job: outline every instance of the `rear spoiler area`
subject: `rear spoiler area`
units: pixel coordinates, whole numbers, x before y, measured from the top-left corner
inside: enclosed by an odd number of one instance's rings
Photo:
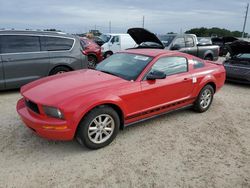
[[[220,60],[215,61],[211,61],[207,60],[205,61],[212,64],[214,64],[218,65],[223,66],[224,62],[225,61],[218,59]]]

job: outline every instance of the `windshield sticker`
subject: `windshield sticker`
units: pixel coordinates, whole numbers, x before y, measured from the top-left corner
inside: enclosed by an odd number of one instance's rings
[[[134,59],[143,61],[147,61],[149,58],[150,57],[142,56],[135,56]]]

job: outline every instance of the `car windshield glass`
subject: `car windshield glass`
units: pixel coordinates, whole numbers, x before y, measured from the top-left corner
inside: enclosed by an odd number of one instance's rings
[[[103,61],[99,64],[97,65],[96,70],[107,73],[108,74],[114,75],[121,78],[129,81],[134,80],[138,79],[137,78],[144,69],[152,59],[152,57],[148,57],[148,56],[134,54],[124,53],[118,53],[111,56]]]
[[[165,47],[168,47],[176,36],[172,35],[171,36],[169,35],[159,35],[158,37]]]
[[[111,37],[111,35],[107,35],[103,34],[98,37],[105,43],[109,41]]]

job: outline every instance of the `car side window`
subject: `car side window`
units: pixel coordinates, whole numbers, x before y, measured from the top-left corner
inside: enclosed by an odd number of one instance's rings
[[[173,43],[173,46],[177,45],[181,48],[184,48],[185,46],[185,42],[184,37],[179,37],[175,39]]]
[[[152,70],[152,72],[156,70],[157,71],[161,71],[165,73],[168,76],[180,73],[187,72],[188,70],[188,66],[187,59],[183,57],[163,57],[165,58],[160,58],[152,67],[150,73]]]
[[[113,39],[112,37],[111,43],[119,43],[119,36],[113,36]]]
[[[40,45],[39,38],[38,36],[34,36],[16,35],[6,35],[1,37],[1,53],[14,53],[33,52],[39,52],[40,50]]]
[[[186,47],[194,47],[194,42],[193,38],[194,37],[188,36],[186,38]]]
[[[70,50],[72,48],[74,41],[75,40],[67,38],[53,37],[41,37],[41,50],[44,51],[61,51]]]
[[[242,54],[239,54],[237,57],[241,59],[250,59],[250,53],[246,53]]]
[[[191,60],[193,61],[193,65],[194,69],[203,68],[205,65],[205,63],[201,61],[195,59]]]

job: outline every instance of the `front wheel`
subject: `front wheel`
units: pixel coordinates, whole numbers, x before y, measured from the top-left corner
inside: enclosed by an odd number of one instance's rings
[[[111,57],[109,56],[113,55],[113,52],[109,51],[105,53],[104,56],[106,58]]]
[[[196,111],[201,113],[207,111],[212,103],[213,99],[214,91],[213,87],[210,85],[206,85],[200,92],[198,97],[196,101],[195,100],[194,108]]]
[[[89,113],[87,115],[82,121],[78,127],[76,139],[80,144],[84,144],[87,148],[94,149],[98,149],[106,146],[112,142],[116,136],[119,130],[120,122],[119,116],[118,115],[115,110],[109,107],[104,106],[102,107],[98,107],[93,110]]]

